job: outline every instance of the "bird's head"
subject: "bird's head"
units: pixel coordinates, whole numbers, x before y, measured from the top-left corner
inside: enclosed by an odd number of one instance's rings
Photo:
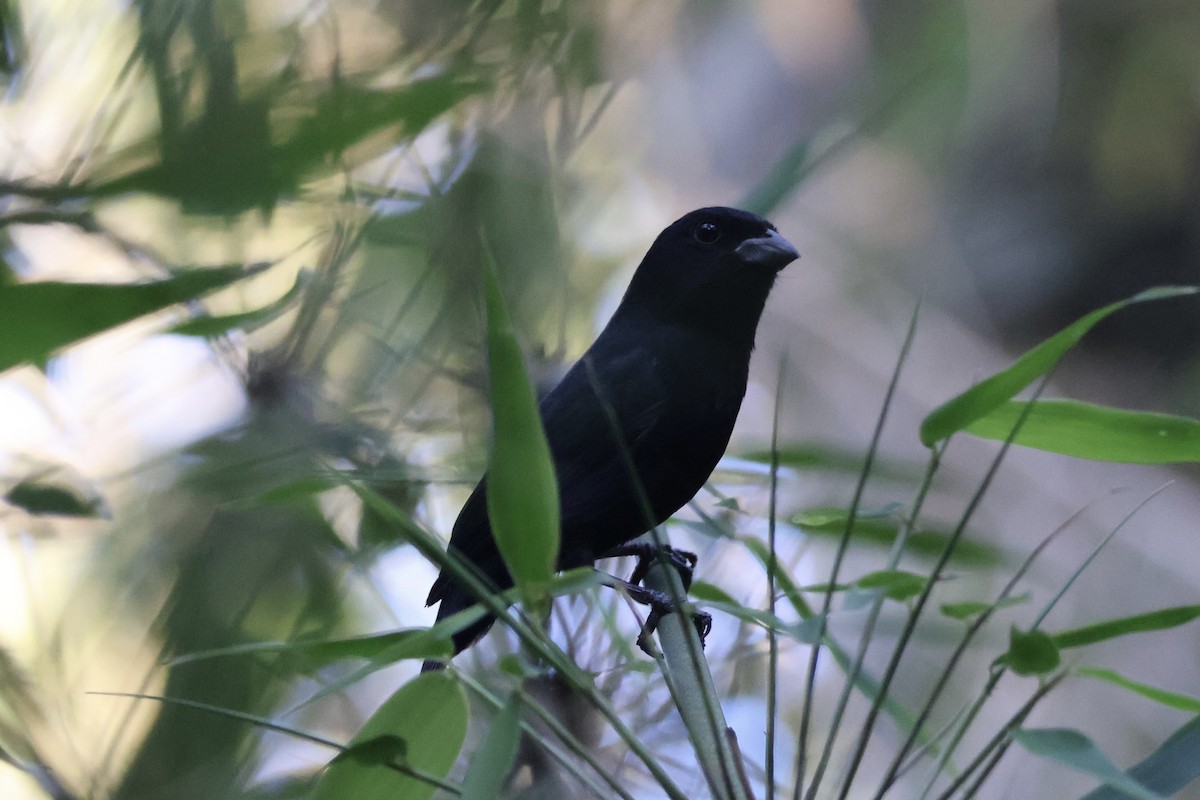
[[[725,207],[709,207],[692,211],[674,222],[658,236],[635,273],[623,303],[684,324],[725,329],[742,337],[748,332],[751,338],[777,273],[800,255],[769,221],[751,212]]]

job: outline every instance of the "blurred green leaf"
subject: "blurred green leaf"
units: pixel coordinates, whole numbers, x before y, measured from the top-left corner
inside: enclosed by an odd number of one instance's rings
[[[1029,592],[1018,596],[1010,596],[993,603],[982,601],[967,601],[943,604],[939,608],[942,614],[953,619],[962,620],[967,620],[991,609],[1000,609],[1015,606],[1029,601],[1032,596]]]
[[[1195,757],[1200,750],[1200,717],[1195,717],[1177,730],[1148,757],[1127,771],[1128,775],[1143,785],[1166,796],[1172,795],[1200,776],[1200,758]],[[1081,800],[1128,800],[1129,795],[1109,786],[1104,786],[1088,794]]]
[[[108,513],[102,499],[88,496],[73,487],[54,483],[34,478],[21,481],[4,495],[3,499],[10,504],[36,516],[53,516],[83,518],[108,518]]]
[[[920,594],[928,583],[928,578],[917,574],[900,570],[889,570],[872,572],[854,581],[854,585],[860,589],[882,591],[889,599],[903,601]]]
[[[1010,630],[1010,648],[996,661],[1009,667],[1015,673],[1022,676],[1043,675],[1052,671],[1062,662],[1057,648],[1050,636],[1040,630],[1022,631],[1013,626]]]
[[[1138,800],[1167,800],[1162,796],[1147,788],[1114,765],[1087,736],[1075,730],[1063,729],[1019,729],[1012,732],[1013,740],[1032,753],[1058,762],[1074,769],[1084,772]]]
[[[1168,629],[1188,623],[1200,616],[1200,605],[1190,605],[1162,609],[1157,611],[1102,622],[1052,635],[1052,640],[1057,647],[1064,649],[1078,647],[1130,634]]]
[[[502,796],[502,791],[517,754],[521,738],[521,708],[520,695],[514,692],[493,720],[483,743],[471,757],[463,783],[462,800],[493,800]]]
[[[1196,287],[1158,287],[1145,291],[1125,300],[1113,303],[1090,313],[1022,355],[1012,366],[984,380],[938,407],[927,416],[920,426],[920,439],[923,445],[929,447],[966,428],[1013,398],[1017,393],[1052,369],[1063,355],[1100,321],[1115,312],[1132,304],[1196,294]]]
[[[804,510],[793,515],[790,522],[807,530],[816,530],[841,533],[845,529],[850,513],[845,509],[833,507],[823,507]],[[877,509],[859,509],[855,518],[856,525],[861,520],[885,519],[895,517],[903,511],[903,504],[893,503]]]
[[[1129,463],[1158,464],[1200,462],[1200,419],[1146,412],[1137,412],[1065,400],[1040,400],[1035,402],[1013,442],[1020,445],[1084,459]],[[979,437],[1001,441],[1007,439],[1028,403],[1009,400],[969,425],[966,431]]]
[[[232,265],[185,271],[165,280],[136,284],[100,284],[44,282],[9,284],[0,283],[0,319],[4,320],[8,335],[0,338],[0,372],[20,364],[43,361],[58,349],[142,316],[197,297],[262,271],[267,265]]]
[[[311,272],[301,271],[297,276],[295,284],[279,299],[257,310],[234,314],[215,316],[202,316],[181,323],[166,331],[173,334],[209,338],[222,336],[232,329],[254,330],[274,320],[291,306],[298,301],[302,290],[310,281]]]
[[[895,504],[874,511],[860,512],[856,519],[853,535],[856,544],[891,546],[899,533],[900,523],[892,517],[901,506]],[[788,520],[803,529],[805,533],[826,536],[840,536],[844,530],[848,511],[836,508],[816,508],[799,513]],[[995,565],[1001,561],[1001,552],[991,544],[963,537],[959,539],[952,557],[952,563],[963,564]],[[941,554],[952,537],[949,531],[927,529],[910,534],[906,543],[905,552],[924,557],[935,557]]]
[[[1200,715],[1200,699],[1186,695],[1175,693],[1132,680],[1112,670],[1097,668],[1081,667],[1076,671],[1081,675],[1105,681],[1172,708]]]
[[[798,470],[810,470],[826,472],[836,472],[858,476],[864,467],[863,453],[855,451],[816,444],[795,444],[779,447],[778,454],[780,466]],[[919,465],[907,464],[901,461],[878,458],[873,461],[872,472],[873,477],[900,481],[918,479],[923,471]],[[771,464],[771,451],[767,449],[757,449],[741,454],[741,458],[763,464]]]
[[[487,346],[493,417],[492,447],[487,478],[488,511],[497,544],[508,568],[525,601],[537,604],[551,582],[557,562],[559,545],[559,504],[557,483],[533,388],[525,371],[521,351],[506,308],[493,265],[485,256],[484,274],[487,315]]]
[[[434,793],[436,786],[390,769],[386,763],[400,763],[440,778],[446,775],[454,763],[465,739],[468,717],[467,701],[460,685],[448,673],[426,673],[403,686],[381,705],[348,744],[348,753],[334,759],[321,777],[312,796],[313,800],[396,800],[424,800]]]

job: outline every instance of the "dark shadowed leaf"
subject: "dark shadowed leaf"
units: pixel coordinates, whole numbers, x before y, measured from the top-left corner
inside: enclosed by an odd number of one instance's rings
[[[1066,729],[1019,729],[1012,732],[1012,739],[1031,753],[1059,762],[1064,765],[1091,775],[1108,786],[1118,789],[1137,800],[1167,800],[1162,796],[1149,789],[1114,765],[1102,751],[1086,736],[1078,731]]]
[[[197,297],[262,271],[264,265],[247,267],[235,265],[185,271],[165,280],[135,284],[100,284],[43,282],[0,285],[0,319],[4,320],[8,335],[0,338],[0,372],[20,364],[42,362],[58,349],[142,316]]]
[[[40,516],[54,516],[84,518],[107,518],[108,514],[103,500],[97,497],[91,497],[72,487],[38,479],[27,479],[19,483],[7,492],[3,498],[6,502],[21,509],[30,514]]]
[[[1010,632],[1010,648],[997,661],[1006,665],[1016,674],[1026,676],[1047,674],[1056,668],[1062,662],[1058,650],[1050,636],[1039,630],[1023,631],[1013,627]]]
[[[1200,776],[1200,758],[1196,758],[1200,750],[1200,715],[1181,727],[1148,757],[1130,769],[1127,774],[1144,786],[1165,796],[1171,796]],[[1130,795],[1110,786],[1104,786],[1086,795],[1082,800],[1129,800]]]

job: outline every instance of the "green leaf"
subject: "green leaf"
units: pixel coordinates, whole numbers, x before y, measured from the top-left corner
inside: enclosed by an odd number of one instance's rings
[[[274,320],[298,300],[302,290],[311,280],[311,273],[302,270],[297,276],[295,284],[279,299],[259,309],[241,313],[216,316],[201,316],[181,323],[169,329],[168,333],[180,335],[213,338],[225,335],[229,331],[234,329],[253,330]]]
[[[1078,731],[1067,729],[1019,729],[1012,732],[1012,738],[1031,753],[1052,760],[1088,774],[1138,800],[1167,800],[1162,796],[1147,788],[1114,765],[1088,737]]]
[[[1017,393],[1052,369],[1062,356],[1099,322],[1116,311],[1136,303],[1172,298],[1196,293],[1196,287],[1158,287],[1145,291],[1125,300],[1116,302],[1090,313],[1025,353],[1010,367],[993,375],[943,404],[930,413],[920,425],[920,441],[928,448],[966,428],[1013,398]]]
[[[993,603],[982,601],[965,601],[957,603],[942,604],[939,609],[943,615],[956,620],[967,620],[993,608],[998,609],[1010,607],[1028,602],[1032,596],[1029,592],[1018,596],[1010,596]]]
[[[1017,444],[1041,450],[1091,460],[1127,463],[1159,464],[1200,462],[1200,420],[1174,415],[1131,411],[1066,400],[1036,401],[1013,442]],[[979,437],[1002,441],[1007,439],[1027,404],[1021,401],[1008,401],[968,426],[966,431]]]
[[[103,500],[96,497],[89,497],[74,488],[31,478],[19,482],[3,496],[4,501],[34,516],[54,516],[80,518],[107,518],[108,514]]]
[[[1200,714],[1200,699],[1185,695],[1172,692],[1134,681],[1112,670],[1097,668],[1081,667],[1076,671],[1081,675],[1105,681],[1133,692],[1153,701],[1176,709],[1189,712],[1193,714]]]
[[[869,590],[882,590],[887,598],[902,602],[921,593],[925,588],[928,582],[928,578],[914,573],[898,570],[889,570],[872,572],[854,581],[854,586],[860,589]]]
[[[509,571],[526,602],[538,604],[550,583],[557,563],[559,543],[559,504],[556,478],[534,391],[524,368],[522,356],[492,263],[485,257],[484,275],[487,316],[487,347],[493,417],[492,447],[487,480],[488,511],[495,539]]]
[[[1065,649],[1082,646],[1130,634],[1173,628],[1190,622],[1200,616],[1200,605],[1190,605],[1169,608],[1138,615],[1106,621],[1052,635],[1052,640],[1057,647]]]
[[[445,673],[427,673],[406,684],[381,705],[349,743],[347,752],[334,759],[321,777],[312,796],[313,800],[395,800],[423,800],[433,794],[436,786],[390,769],[389,764],[405,765],[440,778],[447,774],[455,761],[464,741],[468,719],[466,698],[458,682]]]
[[[843,533],[850,513],[845,509],[834,507],[818,507],[798,512],[791,517],[791,523],[807,530]],[[903,510],[903,504],[893,503],[878,509],[859,509],[855,518],[855,525],[864,520],[876,520],[892,518]]]
[[[1010,631],[1010,649],[997,660],[1004,664],[1017,674],[1022,676],[1043,675],[1057,668],[1061,661],[1058,650],[1050,636],[1039,630],[1024,632],[1014,627]]]
[[[20,364],[42,362],[58,349],[145,315],[197,297],[261,271],[266,265],[251,266],[235,265],[185,271],[165,280],[134,284],[104,284],[47,282],[0,284],[0,316],[9,334],[0,338],[0,373]]]
[[[1145,786],[1166,796],[1174,794],[1200,776],[1200,758],[1195,757],[1200,750],[1200,717],[1196,717],[1178,729],[1148,757],[1127,771],[1130,776]],[[1128,800],[1128,795],[1105,785],[1088,794],[1083,800]]]
[[[894,505],[871,512],[860,512],[855,523],[853,535],[856,544],[891,546],[899,533],[899,524],[891,514],[899,508]],[[840,536],[844,530],[847,513],[844,509],[818,508],[801,512],[790,518],[790,522],[802,528],[805,533],[826,536]],[[952,563],[989,565],[998,563],[1002,557],[1000,551],[992,545],[972,539],[960,538],[952,557]],[[935,557],[941,554],[952,536],[948,530],[926,530],[911,533],[906,543],[905,552],[924,557]]]
[[[493,720],[485,740],[470,760],[463,783],[462,800],[493,800],[502,796],[504,785],[517,754],[521,737],[520,726],[521,719],[519,694],[513,693],[501,711]]]

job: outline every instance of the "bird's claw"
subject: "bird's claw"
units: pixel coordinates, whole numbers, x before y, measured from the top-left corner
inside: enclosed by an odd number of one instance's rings
[[[640,649],[648,655],[654,656],[649,640],[663,617],[678,610],[674,599],[667,593],[641,585],[648,571],[661,554],[678,573],[685,592],[690,588],[698,558],[696,554],[666,546],[661,549],[650,543],[634,542],[620,546],[605,554],[605,558],[630,556],[637,557],[637,563],[628,582],[619,582],[632,600],[651,608],[636,642]],[[692,612],[692,620],[703,648],[712,626],[712,616],[704,612]]]
[[[637,562],[629,580],[629,584],[640,585],[649,570],[660,554],[666,558],[679,575],[685,591],[690,589],[698,559],[696,554],[664,545],[661,549],[649,542],[632,542],[617,547],[605,554],[602,558],[612,558],[630,556],[637,558]]]

